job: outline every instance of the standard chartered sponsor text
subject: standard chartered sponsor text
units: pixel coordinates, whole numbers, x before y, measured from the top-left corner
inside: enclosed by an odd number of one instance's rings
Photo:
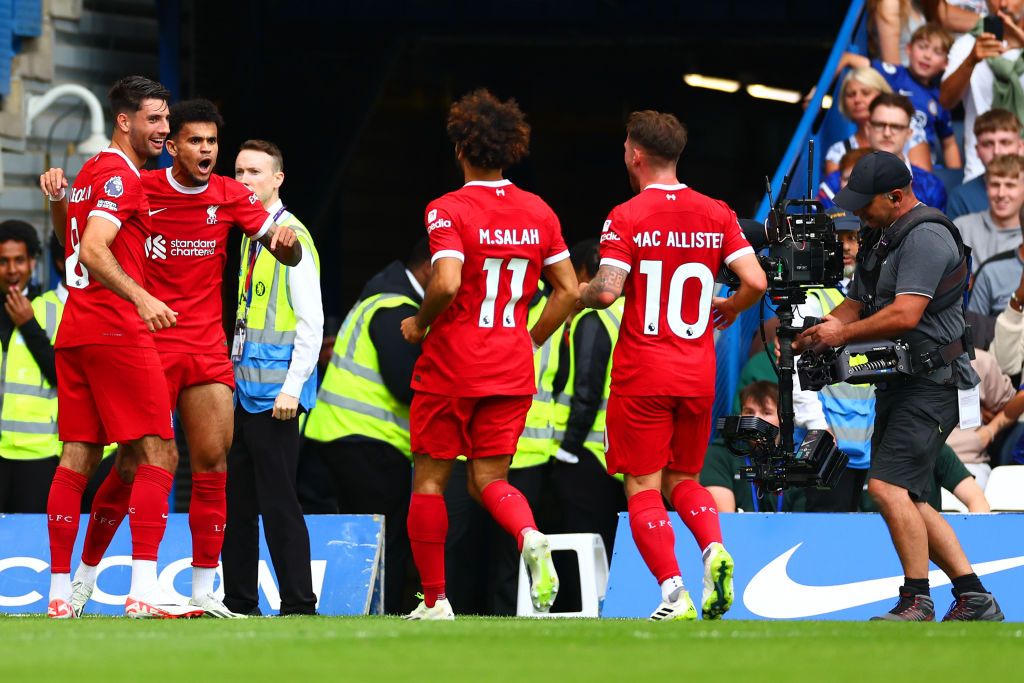
[[[205,256],[214,255],[217,244],[216,240],[190,240],[176,239],[170,241],[170,256]]]

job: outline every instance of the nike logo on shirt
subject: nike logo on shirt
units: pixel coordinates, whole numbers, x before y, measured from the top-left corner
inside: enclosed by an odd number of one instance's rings
[[[774,619],[795,619],[822,615],[896,598],[904,579],[903,575],[828,585],[808,585],[797,582],[788,575],[787,567],[791,557],[803,543],[799,543],[764,566],[749,582],[743,596],[744,605],[752,612],[762,617]],[[972,564],[973,568],[978,577],[1024,566],[1024,555],[986,562]],[[929,581],[932,588],[950,583],[950,579],[940,570],[930,571]]]
[[[149,216],[152,216],[162,211],[166,211],[166,207],[154,210],[149,210]]]

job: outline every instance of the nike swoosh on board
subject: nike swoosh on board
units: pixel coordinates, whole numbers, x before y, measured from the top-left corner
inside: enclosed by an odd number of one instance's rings
[[[787,569],[790,558],[803,543],[798,543],[763,567],[746,586],[743,597],[745,608],[762,617],[776,619],[795,619],[832,613],[890,599],[895,599],[903,582],[903,575],[832,585],[813,586],[799,583],[789,577]],[[973,568],[978,577],[1024,566],[1024,556],[1008,558],[973,564]],[[940,569],[929,573],[930,586],[935,587],[950,584],[950,580]]]
[[[152,216],[162,211],[166,211],[166,206],[165,208],[161,208],[156,210],[149,210],[149,216]]]

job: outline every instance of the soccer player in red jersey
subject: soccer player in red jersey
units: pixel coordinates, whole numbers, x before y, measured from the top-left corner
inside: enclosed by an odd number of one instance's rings
[[[684,586],[674,552],[674,535],[661,495],[669,499],[703,552],[705,570],[702,608],[704,619],[720,618],[731,606],[733,561],[723,546],[717,511],[711,495],[697,482],[710,435],[716,361],[712,325],[724,330],[742,311],[757,302],[766,289],[766,278],[732,211],[723,203],[700,194],[678,181],[675,168],[686,141],[686,130],[674,115],[643,110],[630,115],[625,144],[625,164],[636,197],[612,209],[601,234],[601,260],[598,274],[580,292],[584,307],[605,308],[625,292],[626,302],[618,343],[613,354],[612,379],[607,415],[607,460],[610,473],[624,473],[631,530],[638,549],[662,588],[662,602],[651,619],[696,619],[696,610]],[[714,298],[715,276],[723,262],[741,279],[738,291],[728,298]]]
[[[501,102],[486,90],[476,90],[451,106],[446,127],[467,183],[429,204],[424,215],[432,253],[433,270],[419,314],[401,322],[406,341],[423,343],[423,351],[415,367],[411,385],[415,392],[410,415],[411,448],[414,455],[414,480],[407,528],[413,554],[423,584],[424,600],[407,619],[451,619],[455,617],[445,596],[444,550],[448,521],[443,495],[455,457],[467,457],[470,493],[517,541],[530,572],[532,602],[539,611],[549,610],[559,587],[546,537],[537,530],[531,509],[522,494],[507,482],[508,469],[536,389],[532,354],[566,318],[576,302],[578,286],[556,215],[543,200],[503,179],[503,170],[527,155],[530,130],[515,100]],[[546,305],[533,329],[526,329],[527,309],[542,272],[553,288]]]
[[[115,83],[108,95],[115,120],[111,147],[87,161],[71,188],[65,251],[69,297],[55,345],[59,403],[58,432],[63,445],[60,465],[55,474],[47,502],[48,525],[51,553],[51,580],[48,615],[57,619],[77,616],[71,605],[70,559],[78,528],[82,493],[88,479],[99,463],[104,445],[117,442],[140,463],[129,495],[129,521],[132,532],[132,580],[125,611],[129,616],[152,617],[200,616],[203,610],[178,603],[158,589],[156,566],[157,552],[166,524],[168,502],[176,456],[165,380],[152,333],[175,326],[177,313],[145,290],[145,241],[150,236],[149,204],[144,193],[138,168],[148,159],[160,154],[168,129],[168,92],[160,83],[132,75]]]
[[[235,226],[258,241],[286,265],[297,265],[302,253],[291,228],[278,226],[254,193],[234,179],[212,173],[218,154],[218,132],[224,121],[213,103],[203,99],[179,102],[170,108],[167,148],[174,160],[172,168],[141,172],[142,185],[149,202],[153,233],[146,241],[147,288],[179,313],[177,325],[154,336],[167,382],[169,405],[177,408],[189,446],[193,484],[189,515],[193,544],[192,606],[202,607],[208,617],[237,617],[214,596],[214,580],[223,542],[226,514],[226,460],[233,436],[233,408],[234,370],[228,355],[222,321],[221,292],[229,231]],[[94,501],[82,557],[73,582],[72,608],[80,612],[94,589],[97,566],[128,509],[128,496],[138,463],[124,451],[98,491]],[[59,185],[64,175],[60,169],[51,169],[43,180],[45,185]]]

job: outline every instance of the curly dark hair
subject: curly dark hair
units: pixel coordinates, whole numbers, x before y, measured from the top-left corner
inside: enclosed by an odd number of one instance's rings
[[[214,123],[220,130],[224,125],[224,121],[218,109],[214,103],[206,99],[199,98],[178,102],[171,106],[169,116],[169,137],[174,139],[186,123]]]
[[[502,102],[486,89],[480,88],[466,95],[452,105],[449,111],[446,129],[449,137],[468,163],[477,168],[490,169],[503,169],[515,164],[528,154],[530,128],[516,101],[512,99]]]

